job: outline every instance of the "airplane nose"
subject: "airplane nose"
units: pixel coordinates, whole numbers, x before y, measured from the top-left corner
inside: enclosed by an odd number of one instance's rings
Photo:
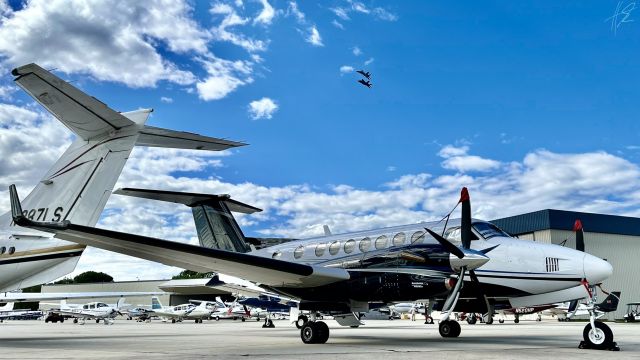
[[[589,254],[585,254],[583,261],[583,266],[585,278],[590,284],[596,284],[600,283],[611,276],[613,272],[613,268],[608,262],[595,256]]]

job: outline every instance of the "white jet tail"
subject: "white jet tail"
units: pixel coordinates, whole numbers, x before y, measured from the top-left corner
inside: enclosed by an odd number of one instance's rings
[[[7,311],[12,311],[14,308],[14,302],[8,302],[10,303],[6,303],[4,306],[0,307],[0,312]]]

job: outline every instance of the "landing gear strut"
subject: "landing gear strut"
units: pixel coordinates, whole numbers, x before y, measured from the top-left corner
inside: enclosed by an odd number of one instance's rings
[[[589,301],[587,305],[590,316],[589,324],[586,325],[583,331],[583,341],[580,342],[579,347],[581,349],[589,349],[604,350],[619,351],[620,349],[614,341],[613,333],[609,326],[602,322],[595,320],[597,319],[595,306],[597,299],[596,288],[592,287],[589,291],[590,295]],[[585,281],[585,286],[589,286]]]

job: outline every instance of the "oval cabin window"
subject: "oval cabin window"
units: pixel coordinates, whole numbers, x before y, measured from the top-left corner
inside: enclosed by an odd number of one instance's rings
[[[367,252],[369,249],[371,245],[371,241],[368,237],[363,239],[361,239],[359,244],[359,248],[361,252]]]
[[[298,246],[294,251],[294,257],[295,259],[299,259],[303,256],[304,252],[304,246]]]
[[[350,254],[355,248],[356,243],[355,240],[351,239],[344,243],[344,251],[346,254]]]
[[[324,254],[326,245],[325,243],[321,243],[316,246],[315,252],[316,256],[320,257],[321,256]]]
[[[393,245],[395,246],[399,246],[403,245],[406,237],[404,233],[403,232],[396,234],[393,238]]]
[[[272,256],[273,259],[279,259],[282,255],[283,254],[279,251],[277,251],[273,253]]]
[[[0,255],[4,254],[6,251],[6,246],[5,248],[4,246],[0,248]]]
[[[15,247],[10,247],[8,251],[8,254],[11,255],[15,253]]]
[[[386,248],[387,244],[387,236],[383,235],[377,238],[375,242],[375,248],[378,249],[382,249]]]
[[[329,252],[331,255],[335,255],[339,252],[340,246],[340,242],[338,241],[333,241],[329,247]]]
[[[421,231],[418,231],[414,233],[411,238],[411,243],[414,244],[419,244],[423,242],[424,240],[424,236],[425,232]]]

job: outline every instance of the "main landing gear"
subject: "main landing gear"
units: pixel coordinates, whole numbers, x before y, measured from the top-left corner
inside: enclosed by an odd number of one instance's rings
[[[439,331],[441,336],[445,338],[455,337],[459,336],[461,332],[461,328],[458,322],[454,320],[445,320],[440,322],[439,327]]]
[[[300,334],[303,343],[308,344],[321,344],[326,343],[329,337],[329,329],[327,325],[322,321],[308,321],[302,326]]]

